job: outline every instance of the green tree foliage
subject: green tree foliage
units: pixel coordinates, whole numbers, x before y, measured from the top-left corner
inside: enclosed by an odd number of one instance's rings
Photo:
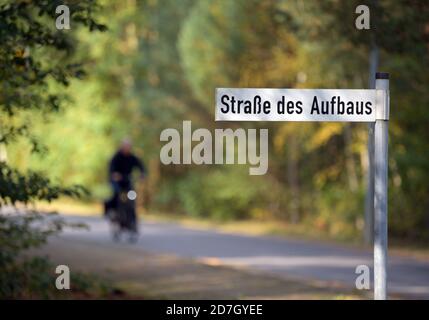
[[[107,162],[117,143],[123,136],[131,136],[135,142],[137,154],[143,156],[149,167],[148,203],[151,207],[204,217],[231,218],[272,217],[290,222],[301,222],[336,237],[357,237],[362,233],[363,199],[366,185],[367,157],[367,128],[366,124],[317,123],[214,123],[214,87],[366,88],[368,84],[369,49],[376,42],[380,50],[380,69],[391,73],[390,169],[389,176],[389,220],[392,236],[428,239],[428,138],[426,106],[428,102],[428,5],[423,1],[346,1],[250,0],[122,1],[104,0],[103,16],[109,24],[109,32],[94,36],[83,32],[73,34],[82,48],[66,60],[77,66],[74,59],[84,57],[89,60],[89,76],[83,81],[70,81],[71,108],[59,113],[47,128],[40,117],[22,117],[17,123],[30,119],[38,119],[31,135],[54,151],[44,158],[23,156],[23,150],[32,149],[31,143],[24,148],[8,148],[9,156],[17,165],[42,170],[49,167],[51,176],[70,183],[78,182],[90,187],[97,196],[102,196]],[[266,176],[252,177],[241,166],[164,166],[159,163],[160,133],[165,128],[181,128],[183,120],[192,120],[193,128],[203,127],[211,129],[221,127],[269,128],[269,170]],[[355,7],[366,3],[371,9],[371,30],[356,30],[355,25]],[[58,88],[47,83],[50,90]]]
[[[278,7],[278,1],[201,1],[194,6],[187,19],[180,34],[179,45],[184,71],[194,93],[205,107],[213,114],[212,102],[207,98],[213,96],[215,87],[242,86],[246,87],[273,86],[292,86],[295,82],[298,64],[296,39],[293,35],[294,26],[289,15]]]
[[[429,35],[428,28],[429,6],[426,1],[350,1],[346,2],[331,0],[319,2],[312,8],[325,17],[324,24],[310,27],[316,35],[317,39],[324,37],[325,41],[334,45],[340,41],[347,45],[347,52],[367,53],[372,45],[376,44],[381,52],[379,69],[391,73],[391,116],[389,134],[390,138],[389,179],[389,197],[390,227],[393,234],[403,237],[426,238],[428,234],[429,220],[428,210],[429,206],[429,186],[426,182],[429,165],[427,158],[429,132],[427,128],[429,117],[427,112],[429,79],[427,71],[429,66]],[[358,4],[365,4],[369,6],[371,14],[371,29],[362,31],[355,30],[352,13]],[[338,60],[342,68],[364,76],[361,71],[346,61]],[[341,57],[348,57],[345,53],[339,52]]]
[[[39,140],[31,133],[32,118],[38,114],[43,118],[49,113],[60,110],[65,97],[62,89],[68,85],[72,79],[80,79],[85,75],[81,64],[74,57],[78,42],[73,33],[61,32],[55,28],[55,7],[63,2],[55,1],[34,0],[36,1],[3,1],[0,5],[0,103],[0,144],[8,146],[14,144],[21,138],[25,138],[32,146],[31,151],[41,151]],[[39,245],[44,242],[48,236],[59,231],[65,225],[62,220],[53,218],[46,220],[41,215],[31,214],[22,216],[8,215],[3,212],[0,218],[0,297],[18,297],[23,291],[24,287],[29,290],[45,286],[41,277],[28,278],[42,270],[46,271],[46,262],[37,258],[26,261],[18,260],[23,250]],[[31,171],[21,172],[3,159],[0,163],[0,209],[4,210],[6,206],[26,205],[42,200],[50,201],[62,195],[78,197],[86,190],[79,186],[65,187],[51,182],[49,178],[41,173]],[[75,29],[81,25],[93,30],[104,30],[104,26],[97,23],[92,17],[95,5],[93,1],[82,1],[78,3],[72,1],[68,4],[71,10],[71,23]]]

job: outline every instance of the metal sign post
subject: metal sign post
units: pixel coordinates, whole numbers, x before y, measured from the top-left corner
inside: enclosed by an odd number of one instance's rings
[[[387,247],[388,237],[387,218],[388,162],[388,126],[390,101],[389,92],[389,73],[376,73],[376,88],[377,92],[376,109],[376,116],[374,136],[374,193],[374,213],[375,217],[374,222],[374,299],[379,300],[385,300],[387,297]]]
[[[279,121],[320,122],[332,121],[339,122],[366,122],[374,124],[374,137],[369,136],[369,143],[374,144],[374,148],[370,155],[374,160],[370,162],[370,170],[374,172],[374,182],[369,182],[369,207],[374,208],[374,298],[378,300],[386,299],[387,295],[387,186],[388,160],[388,131],[389,109],[389,73],[376,73],[375,89],[285,89],[263,88],[216,88],[216,121]],[[374,190],[374,200],[371,191],[372,186]]]

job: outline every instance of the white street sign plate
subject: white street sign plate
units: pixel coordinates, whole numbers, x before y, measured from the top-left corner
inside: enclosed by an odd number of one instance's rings
[[[216,121],[324,121],[355,122],[374,122],[376,118],[376,90],[372,89],[284,89],[250,88],[216,88]]]

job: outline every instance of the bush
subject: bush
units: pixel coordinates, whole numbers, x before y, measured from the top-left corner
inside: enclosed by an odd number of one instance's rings
[[[110,287],[92,276],[75,272],[71,273],[71,291],[60,291],[56,289],[55,284],[56,277],[54,265],[45,257],[30,257],[26,255],[27,249],[34,248],[44,244],[49,236],[59,233],[65,227],[84,227],[83,225],[66,223],[55,214],[42,214],[34,212],[19,214],[0,214],[0,299],[26,299],[30,298],[45,299],[59,298],[76,297],[89,297],[93,296],[100,297],[108,296],[112,291]]]
[[[233,165],[220,168],[205,169],[204,173],[197,169],[189,172],[174,184],[167,180],[161,185],[161,190],[158,195],[156,201],[156,205],[162,205],[164,208],[174,206],[175,211],[181,211],[195,217],[207,217],[221,220],[250,218],[254,212],[265,211],[272,190],[256,176],[249,176],[247,166],[238,166]]]
[[[313,210],[314,214],[307,215],[307,223],[337,239],[353,239],[357,237],[361,234],[363,226],[363,214],[364,194],[361,192],[352,192],[346,188],[332,186],[324,188],[313,200],[314,206]]]

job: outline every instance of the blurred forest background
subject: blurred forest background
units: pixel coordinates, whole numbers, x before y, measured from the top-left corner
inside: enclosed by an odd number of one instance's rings
[[[107,162],[124,135],[133,138],[136,153],[144,158],[149,172],[145,198],[148,209],[214,219],[247,219],[280,220],[316,228],[335,238],[361,238],[363,229],[364,205],[368,165],[367,124],[341,123],[234,123],[231,128],[269,128],[269,170],[265,176],[249,176],[246,165],[196,166],[192,165],[164,166],[159,162],[160,134],[165,127],[181,129],[183,120],[192,120],[192,127],[212,129],[227,125],[214,122],[214,88],[219,87],[331,88],[368,88],[370,47],[376,42],[380,53],[380,70],[391,74],[391,117],[389,131],[389,226],[392,237],[423,241],[429,239],[429,3],[424,0],[341,1],[263,0],[122,0],[100,0],[96,18],[108,28],[106,32],[89,32],[72,21],[71,30],[59,31],[78,44],[72,56],[44,55],[43,46],[35,46],[30,54],[61,63],[62,59],[83,61],[84,74],[68,79],[64,86],[58,84],[58,78],[46,79],[46,86],[61,96],[62,106],[48,111],[42,108],[23,108],[11,116],[1,100],[1,159],[21,172],[31,169],[41,173],[60,185],[82,185],[92,193],[85,201],[99,201],[109,195],[107,181]],[[371,7],[371,31],[355,29],[355,9],[361,3]],[[28,135],[5,139],[4,123],[25,123],[30,129]],[[2,99],[9,89],[3,85],[0,94]]]

